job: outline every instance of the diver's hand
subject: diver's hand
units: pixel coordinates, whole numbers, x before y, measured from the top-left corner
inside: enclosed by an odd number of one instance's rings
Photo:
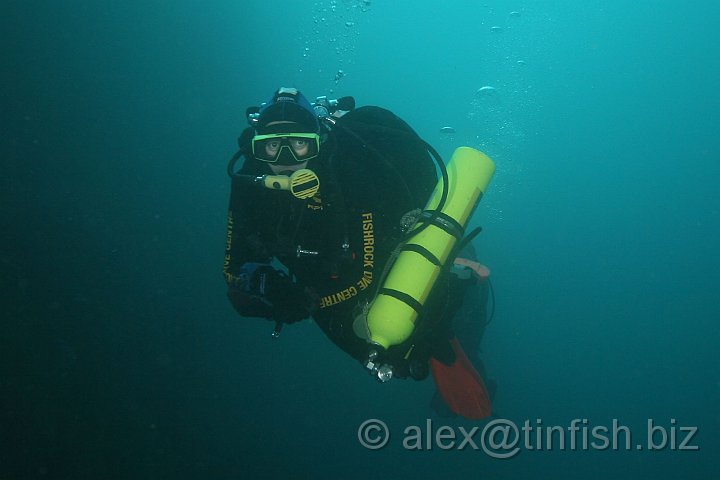
[[[271,319],[273,311],[271,305],[260,297],[238,288],[231,285],[228,288],[227,295],[232,305],[239,314],[244,317],[255,317]]]
[[[281,323],[294,323],[309,317],[307,306],[308,300],[300,286],[294,283],[288,275],[283,272],[268,266],[259,268],[254,273],[251,282],[251,289],[260,293],[263,297],[272,307],[271,319]]]
[[[293,306],[288,307],[283,305],[274,307],[272,319],[277,322],[284,323],[295,323],[304,319],[310,315],[306,312],[308,311],[298,309]]]

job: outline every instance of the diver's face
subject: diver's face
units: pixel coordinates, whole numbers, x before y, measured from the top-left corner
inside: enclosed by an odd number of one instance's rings
[[[289,146],[292,150],[295,158],[301,158],[309,154],[310,148],[310,141],[306,138],[294,138],[290,136],[284,140],[280,138],[270,141],[265,144],[265,150],[266,158],[276,158],[280,150],[284,146]],[[290,164],[274,163],[268,164],[274,175],[290,175],[300,169],[306,168],[307,161],[302,162],[284,162]],[[295,122],[285,121],[277,121],[267,124],[270,126],[281,124],[293,125]],[[291,155],[288,151],[279,155]],[[287,129],[292,131],[292,128]]]
[[[286,141],[295,154],[296,158],[301,158],[304,156],[308,155],[310,148],[310,143],[308,139],[304,138],[287,137]],[[265,150],[266,158],[273,158],[277,157],[279,151],[282,147],[283,143],[283,139],[277,139],[265,142]]]

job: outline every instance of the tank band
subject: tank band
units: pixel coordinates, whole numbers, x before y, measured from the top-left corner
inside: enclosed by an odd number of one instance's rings
[[[454,219],[443,212],[435,211],[424,211],[421,215],[419,221],[431,224],[443,230],[454,237],[459,240],[464,236],[464,227]]]
[[[379,293],[395,298],[406,304],[418,313],[418,315],[422,315],[423,305],[411,296],[403,292],[398,291],[393,289],[385,288],[381,288]]]
[[[441,267],[442,265],[441,261],[431,252],[423,246],[416,244],[405,244],[401,249],[401,251],[411,251],[419,254],[436,266]]]

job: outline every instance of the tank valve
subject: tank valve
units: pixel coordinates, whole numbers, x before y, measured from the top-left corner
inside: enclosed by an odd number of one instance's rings
[[[369,352],[365,365],[371,375],[377,378],[382,384],[392,379],[393,375],[393,367],[387,364],[381,363],[380,354],[377,350],[374,349]]]

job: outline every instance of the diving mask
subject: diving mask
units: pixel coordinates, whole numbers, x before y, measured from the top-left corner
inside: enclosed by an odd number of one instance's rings
[[[278,134],[255,135],[252,140],[252,150],[254,157],[258,160],[269,163],[277,163],[283,165],[291,165],[304,162],[318,156],[320,145],[320,138],[318,134],[314,133],[282,133]]]

